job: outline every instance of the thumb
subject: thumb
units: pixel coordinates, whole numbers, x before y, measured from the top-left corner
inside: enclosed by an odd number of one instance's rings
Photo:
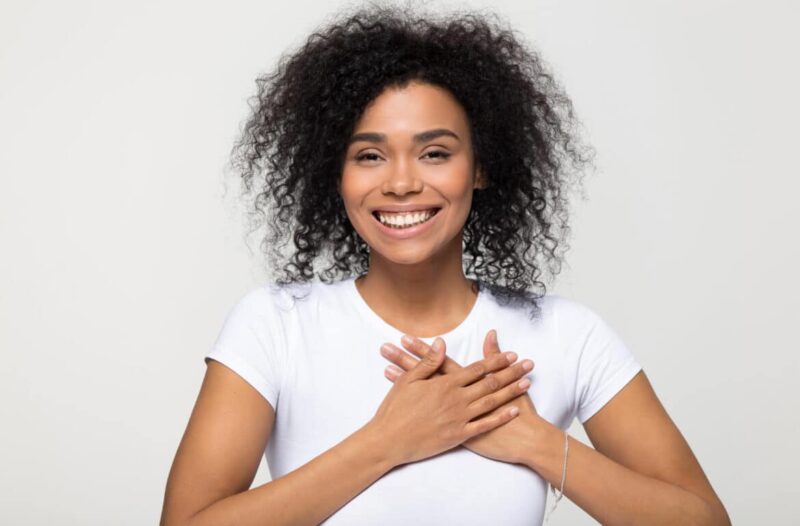
[[[488,358],[494,354],[498,354],[500,352],[499,350],[496,330],[492,329],[493,330],[488,331],[485,337],[483,345],[483,352],[484,358]]]
[[[444,362],[445,358],[445,343],[443,339],[437,337],[432,344],[431,348],[417,364],[404,375],[410,381],[412,381],[429,377],[435,373]]]

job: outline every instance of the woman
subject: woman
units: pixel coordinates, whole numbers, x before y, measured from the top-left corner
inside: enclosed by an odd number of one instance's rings
[[[565,195],[570,179],[590,157],[569,131],[574,123],[569,101],[532,52],[483,14],[420,19],[399,10],[375,7],[352,14],[314,34],[298,52],[282,60],[276,72],[261,79],[257,103],[234,154],[248,191],[254,190],[256,210],[270,218],[265,245],[280,276],[247,294],[233,307],[211,352],[206,356],[207,372],[168,480],[162,520],[165,525],[276,524],[533,524],[542,522],[548,483],[604,524],[729,524],[727,514],[685,441],[662,407],[634,356],[596,313],[579,303],[544,293],[542,272],[558,273],[567,228]],[[564,433],[575,416],[583,424],[596,450]],[[273,480],[250,490],[264,448]],[[322,254],[331,265],[319,269]],[[290,238],[294,251],[283,253]]]

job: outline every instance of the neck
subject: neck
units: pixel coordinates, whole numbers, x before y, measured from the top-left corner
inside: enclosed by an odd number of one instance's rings
[[[370,255],[369,273],[355,281],[359,292],[370,308],[391,325],[404,332],[419,337],[428,337],[445,333],[459,325],[469,313],[477,298],[477,285],[463,275],[461,237],[457,236],[448,248],[429,260],[411,265],[399,264],[385,259],[374,253]]]

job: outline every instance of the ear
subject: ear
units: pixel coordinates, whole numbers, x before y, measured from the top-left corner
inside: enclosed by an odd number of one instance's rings
[[[482,190],[488,186],[488,182],[485,178],[481,169],[478,165],[475,170],[474,183],[473,189],[477,189]]]

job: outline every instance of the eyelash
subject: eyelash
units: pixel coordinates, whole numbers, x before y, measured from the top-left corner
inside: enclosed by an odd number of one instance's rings
[[[432,157],[432,158],[445,160],[449,158],[452,154],[451,153],[439,150],[435,150],[433,151],[429,151],[424,155],[437,154],[437,157]],[[376,159],[366,159],[367,156],[378,156],[378,154],[372,153],[365,153],[363,154],[357,155],[355,159],[358,161],[365,160],[369,160],[371,161]]]

